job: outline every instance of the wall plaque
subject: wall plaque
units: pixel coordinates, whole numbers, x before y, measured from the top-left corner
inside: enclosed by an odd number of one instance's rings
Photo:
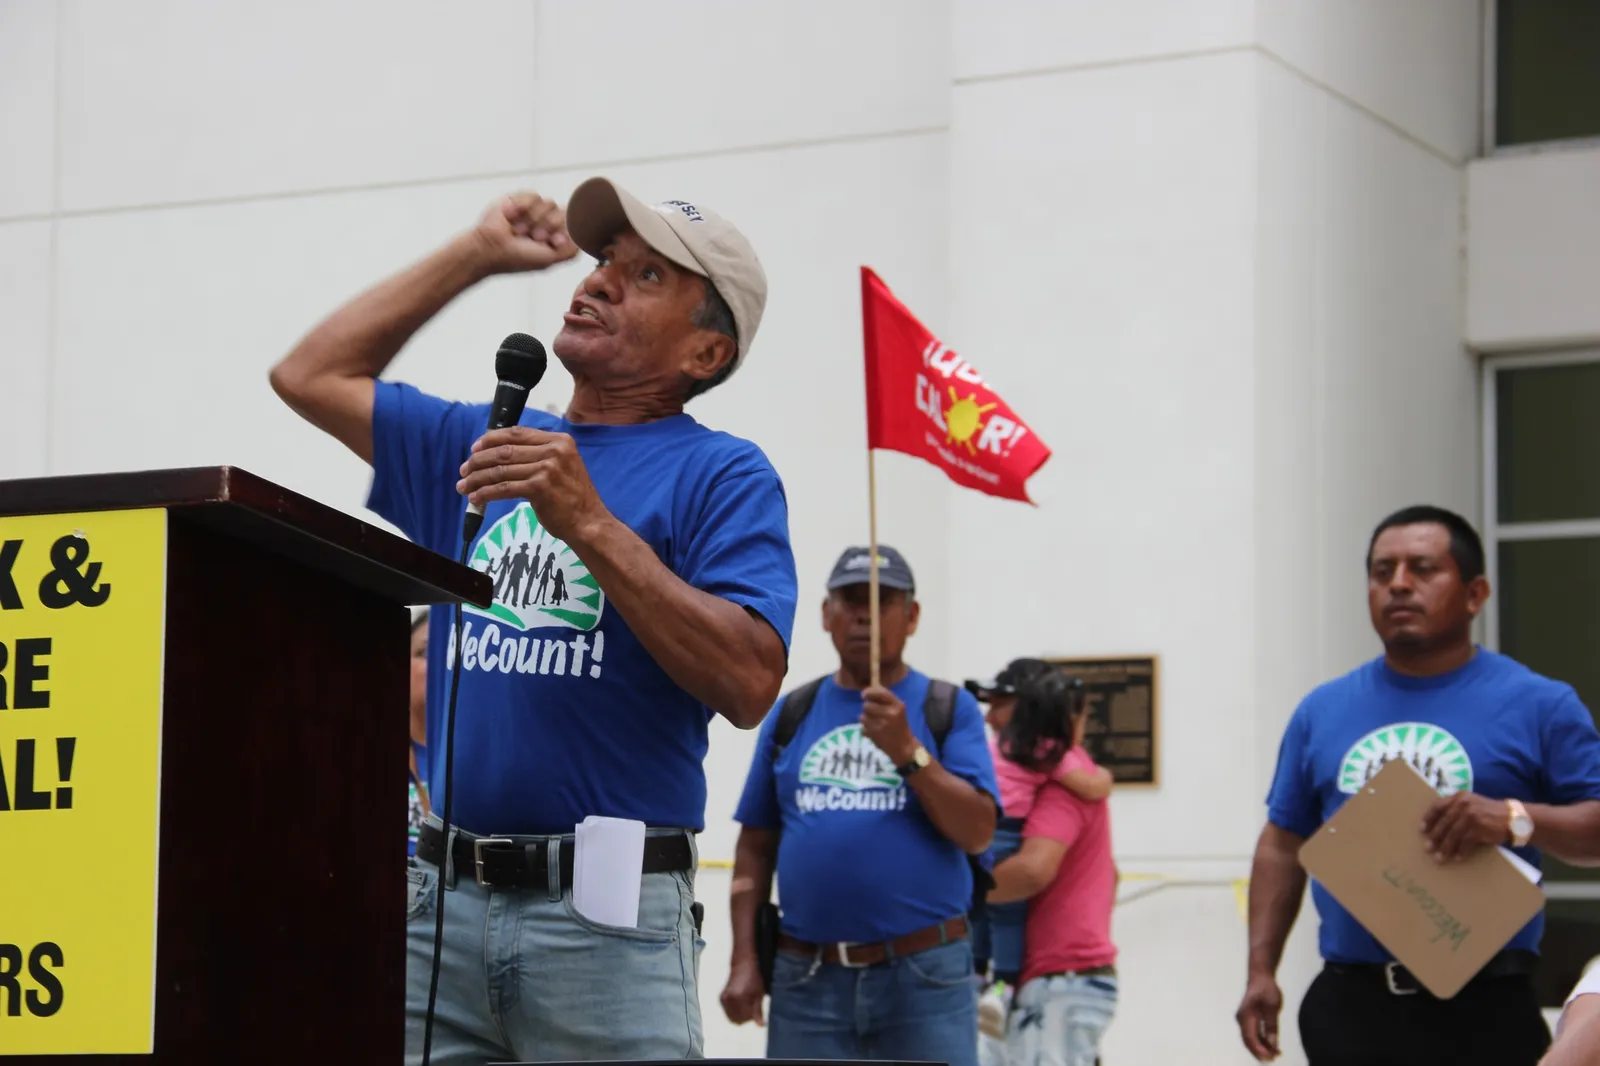
[[[1159,739],[1158,662],[1155,656],[1111,658],[1052,658],[1048,660],[1084,682],[1089,717],[1084,745],[1097,764],[1110,770],[1117,785],[1159,785]]]

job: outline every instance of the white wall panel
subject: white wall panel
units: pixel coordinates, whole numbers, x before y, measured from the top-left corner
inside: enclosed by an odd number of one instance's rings
[[[1262,46],[1313,78],[1367,108],[1453,159],[1462,160],[1475,153],[1479,144],[1482,16],[1479,3],[1467,0],[1259,0],[1258,33]]]
[[[51,471],[47,467],[48,419],[51,351],[50,346],[50,222],[16,222],[0,224],[0,383],[0,479],[43,476]]]
[[[1246,820],[1258,807],[1252,782],[1235,770],[1252,745],[1253,486],[1254,102],[1255,56],[1239,54],[966,86],[958,90],[952,137],[952,345],[973,362],[1056,452],[1033,482],[1039,510],[965,493],[951,507],[952,594],[971,620],[957,629],[951,658],[968,670],[987,670],[1018,654],[1161,654],[1162,782],[1159,791],[1121,792],[1114,800],[1119,848],[1129,855],[1241,855],[1252,836]]]
[[[1233,890],[1226,886],[1171,886],[1120,905],[1114,913],[1112,933],[1118,948],[1118,1008],[1100,1049],[1103,1062],[1166,1063],[1203,1066],[1249,1062],[1232,1017],[1243,989],[1245,926]],[[1124,896],[1149,888],[1137,881],[1123,884]]]
[[[740,147],[942,126],[948,119],[948,4],[942,0],[776,0],[755,4],[726,0],[684,0],[666,5],[617,0],[541,0],[538,25],[539,161],[545,167],[736,149]]]
[[[1254,5],[1250,0],[1141,0],[1135,3],[1105,3],[1094,0],[955,0],[951,27],[956,78],[993,77],[1025,71],[1114,62],[1248,45],[1252,40]]]
[[[1326,96],[1265,56],[1260,61],[1256,316],[1256,537],[1255,689],[1257,728],[1253,782],[1256,816],[1261,819],[1284,725],[1302,697],[1325,678],[1319,649],[1325,624],[1318,581],[1307,582],[1306,573],[1321,557],[1325,519],[1320,472],[1325,418],[1319,344],[1326,302],[1319,289],[1319,244],[1322,232],[1320,170]]]
[[[0,218],[45,214],[53,209],[56,139],[56,9],[51,0],[0,0]]]
[[[1321,474],[1324,604],[1323,668],[1331,675],[1379,652],[1368,618],[1361,566],[1372,527],[1387,513],[1407,504],[1429,501],[1476,518],[1479,432],[1475,365],[1462,347],[1461,211],[1462,173],[1342,103],[1327,102],[1319,155],[1320,186],[1318,287],[1323,307],[1316,328],[1325,422]]]
[[[1525,349],[1600,341],[1600,302],[1595,293],[1600,273],[1600,147],[1477,160],[1467,168],[1468,299],[1467,337],[1470,344],[1485,350]]]
[[[533,6],[525,0],[498,0],[456,5],[413,0],[363,0],[334,4],[297,0],[265,4],[221,4],[198,0],[150,0],[132,5],[108,0],[62,0],[62,206],[67,211],[187,201],[522,170],[533,165]]]

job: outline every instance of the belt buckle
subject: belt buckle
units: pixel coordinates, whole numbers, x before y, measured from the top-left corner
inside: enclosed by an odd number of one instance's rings
[[[867,964],[863,962],[852,962],[849,957],[849,944],[845,942],[838,942],[836,946],[838,951],[840,965],[846,968],[865,968]]]
[[[1397,996],[1414,995],[1420,990],[1416,987],[1403,987],[1398,983],[1397,974],[1401,967],[1398,962],[1392,961],[1384,965],[1384,973],[1386,985],[1390,994]]]
[[[495,887],[484,879],[484,861],[483,850],[486,845],[514,845],[514,841],[508,838],[480,837],[473,840],[474,871],[475,881],[480,887],[489,888]]]

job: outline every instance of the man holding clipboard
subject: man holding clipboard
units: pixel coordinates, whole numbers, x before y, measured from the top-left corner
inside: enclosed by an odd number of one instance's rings
[[[1370,543],[1367,563],[1369,611],[1386,654],[1309,694],[1293,715],[1284,734],[1250,881],[1248,984],[1237,1017],[1246,1047],[1262,1062],[1276,1058],[1282,997],[1274,975],[1307,881],[1298,858],[1299,847],[1387,762],[1403,758],[1441,793],[1419,827],[1435,860],[1451,863],[1484,846],[1505,845],[1535,865],[1542,850],[1574,863],[1600,864],[1600,734],[1574,690],[1472,643],[1471,625],[1489,597],[1481,539],[1463,518],[1443,509],[1418,506],[1400,511],[1381,522]],[[1313,885],[1324,968],[1305,995],[1298,1022],[1309,1065],[1535,1066],[1550,1043],[1531,980],[1544,920],[1536,917],[1454,997],[1443,1001],[1429,994],[1319,883]]]

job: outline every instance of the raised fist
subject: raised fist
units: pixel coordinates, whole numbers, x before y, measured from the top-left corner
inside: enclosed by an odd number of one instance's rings
[[[487,209],[473,232],[485,258],[485,265],[491,273],[511,273],[540,270],[573,258],[578,250],[566,230],[564,211],[556,202],[532,192],[518,192],[502,198]]]

